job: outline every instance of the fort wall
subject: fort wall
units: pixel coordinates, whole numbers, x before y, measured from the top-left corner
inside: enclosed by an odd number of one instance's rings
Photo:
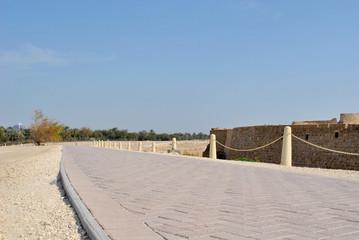
[[[330,149],[354,153],[359,153],[359,124],[346,124],[341,122],[334,124],[316,124],[292,125],[292,133],[297,136],[310,142]],[[344,169],[359,170],[359,156],[344,155],[330,152],[313,147],[294,138],[292,140],[292,162],[293,166],[313,167],[318,168]],[[214,128],[209,132],[216,135],[217,141],[229,147],[236,149],[249,149],[262,146],[282,136],[285,125],[275,125],[273,126],[261,126],[241,127],[230,129],[224,129]],[[281,157],[282,141],[279,141],[263,149],[250,152],[238,152],[224,148],[217,144],[217,158],[228,159],[249,158],[254,160],[257,159],[261,162],[280,164]],[[204,156],[208,156],[208,151],[205,151]],[[347,121],[347,117],[342,120]]]
[[[340,119],[339,123],[350,124],[359,124],[359,114],[357,113],[348,113],[344,114],[340,114]]]

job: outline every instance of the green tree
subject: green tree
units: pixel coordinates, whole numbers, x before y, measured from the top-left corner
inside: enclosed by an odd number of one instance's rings
[[[140,141],[144,141],[149,139],[149,135],[147,131],[145,130],[141,131],[138,133],[138,140]]]
[[[5,135],[8,137],[6,138],[12,142],[19,142],[23,140],[24,138],[24,134],[23,136],[22,132],[14,130],[12,127],[8,127],[5,131]]]
[[[35,110],[34,113],[34,119],[33,117],[34,123],[31,125],[30,130],[31,136],[33,139],[36,145],[40,145],[40,144],[48,141],[52,141],[56,142],[60,140],[61,140],[60,132],[61,134],[63,127],[59,122],[52,119],[50,119],[44,116],[41,110]]]
[[[84,141],[89,140],[92,135],[92,130],[90,128],[86,127],[82,127],[79,132],[78,135],[78,140],[80,140]]]
[[[149,133],[149,139],[147,140],[156,141],[157,139],[157,135],[153,129],[151,129]]]
[[[61,137],[63,141],[73,141],[73,137],[71,135],[71,131],[70,127],[66,126],[64,126],[60,134]]]
[[[5,133],[5,128],[1,126],[0,127],[0,143],[8,142],[7,141],[8,139]]]

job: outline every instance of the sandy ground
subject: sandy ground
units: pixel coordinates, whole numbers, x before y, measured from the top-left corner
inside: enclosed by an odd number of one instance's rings
[[[74,211],[64,193],[59,176],[59,165],[61,157],[61,146],[52,145],[54,146],[37,147],[33,146],[22,146],[0,147],[0,240],[11,239],[88,239],[85,232],[81,226]]]
[[[190,141],[178,141],[177,143],[177,147],[176,149],[180,151],[182,155],[197,156],[202,156],[202,154],[205,150],[210,141],[206,140],[192,140]],[[172,149],[172,142],[160,142],[156,143],[156,152],[161,153],[167,153],[168,150]],[[151,142],[148,142],[143,149],[143,150],[147,152],[151,152],[152,151],[152,147]],[[137,146],[135,142],[131,143],[135,146]]]

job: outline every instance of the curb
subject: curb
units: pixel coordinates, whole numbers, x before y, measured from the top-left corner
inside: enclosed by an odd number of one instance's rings
[[[93,217],[73,188],[68,178],[64,168],[63,153],[62,154],[60,165],[60,173],[63,186],[68,197],[78,216],[83,226],[87,233],[88,237],[92,240],[110,240],[110,239],[102,228]]]

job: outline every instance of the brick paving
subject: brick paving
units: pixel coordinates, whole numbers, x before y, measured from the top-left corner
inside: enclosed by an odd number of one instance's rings
[[[235,239],[359,239],[359,181],[332,178],[243,165],[227,161],[215,161],[177,156],[173,156],[125,151],[92,147],[64,146],[64,158],[66,171],[75,189],[98,221],[112,239],[194,239],[198,240]],[[86,181],[91,185],[86,185]]]

